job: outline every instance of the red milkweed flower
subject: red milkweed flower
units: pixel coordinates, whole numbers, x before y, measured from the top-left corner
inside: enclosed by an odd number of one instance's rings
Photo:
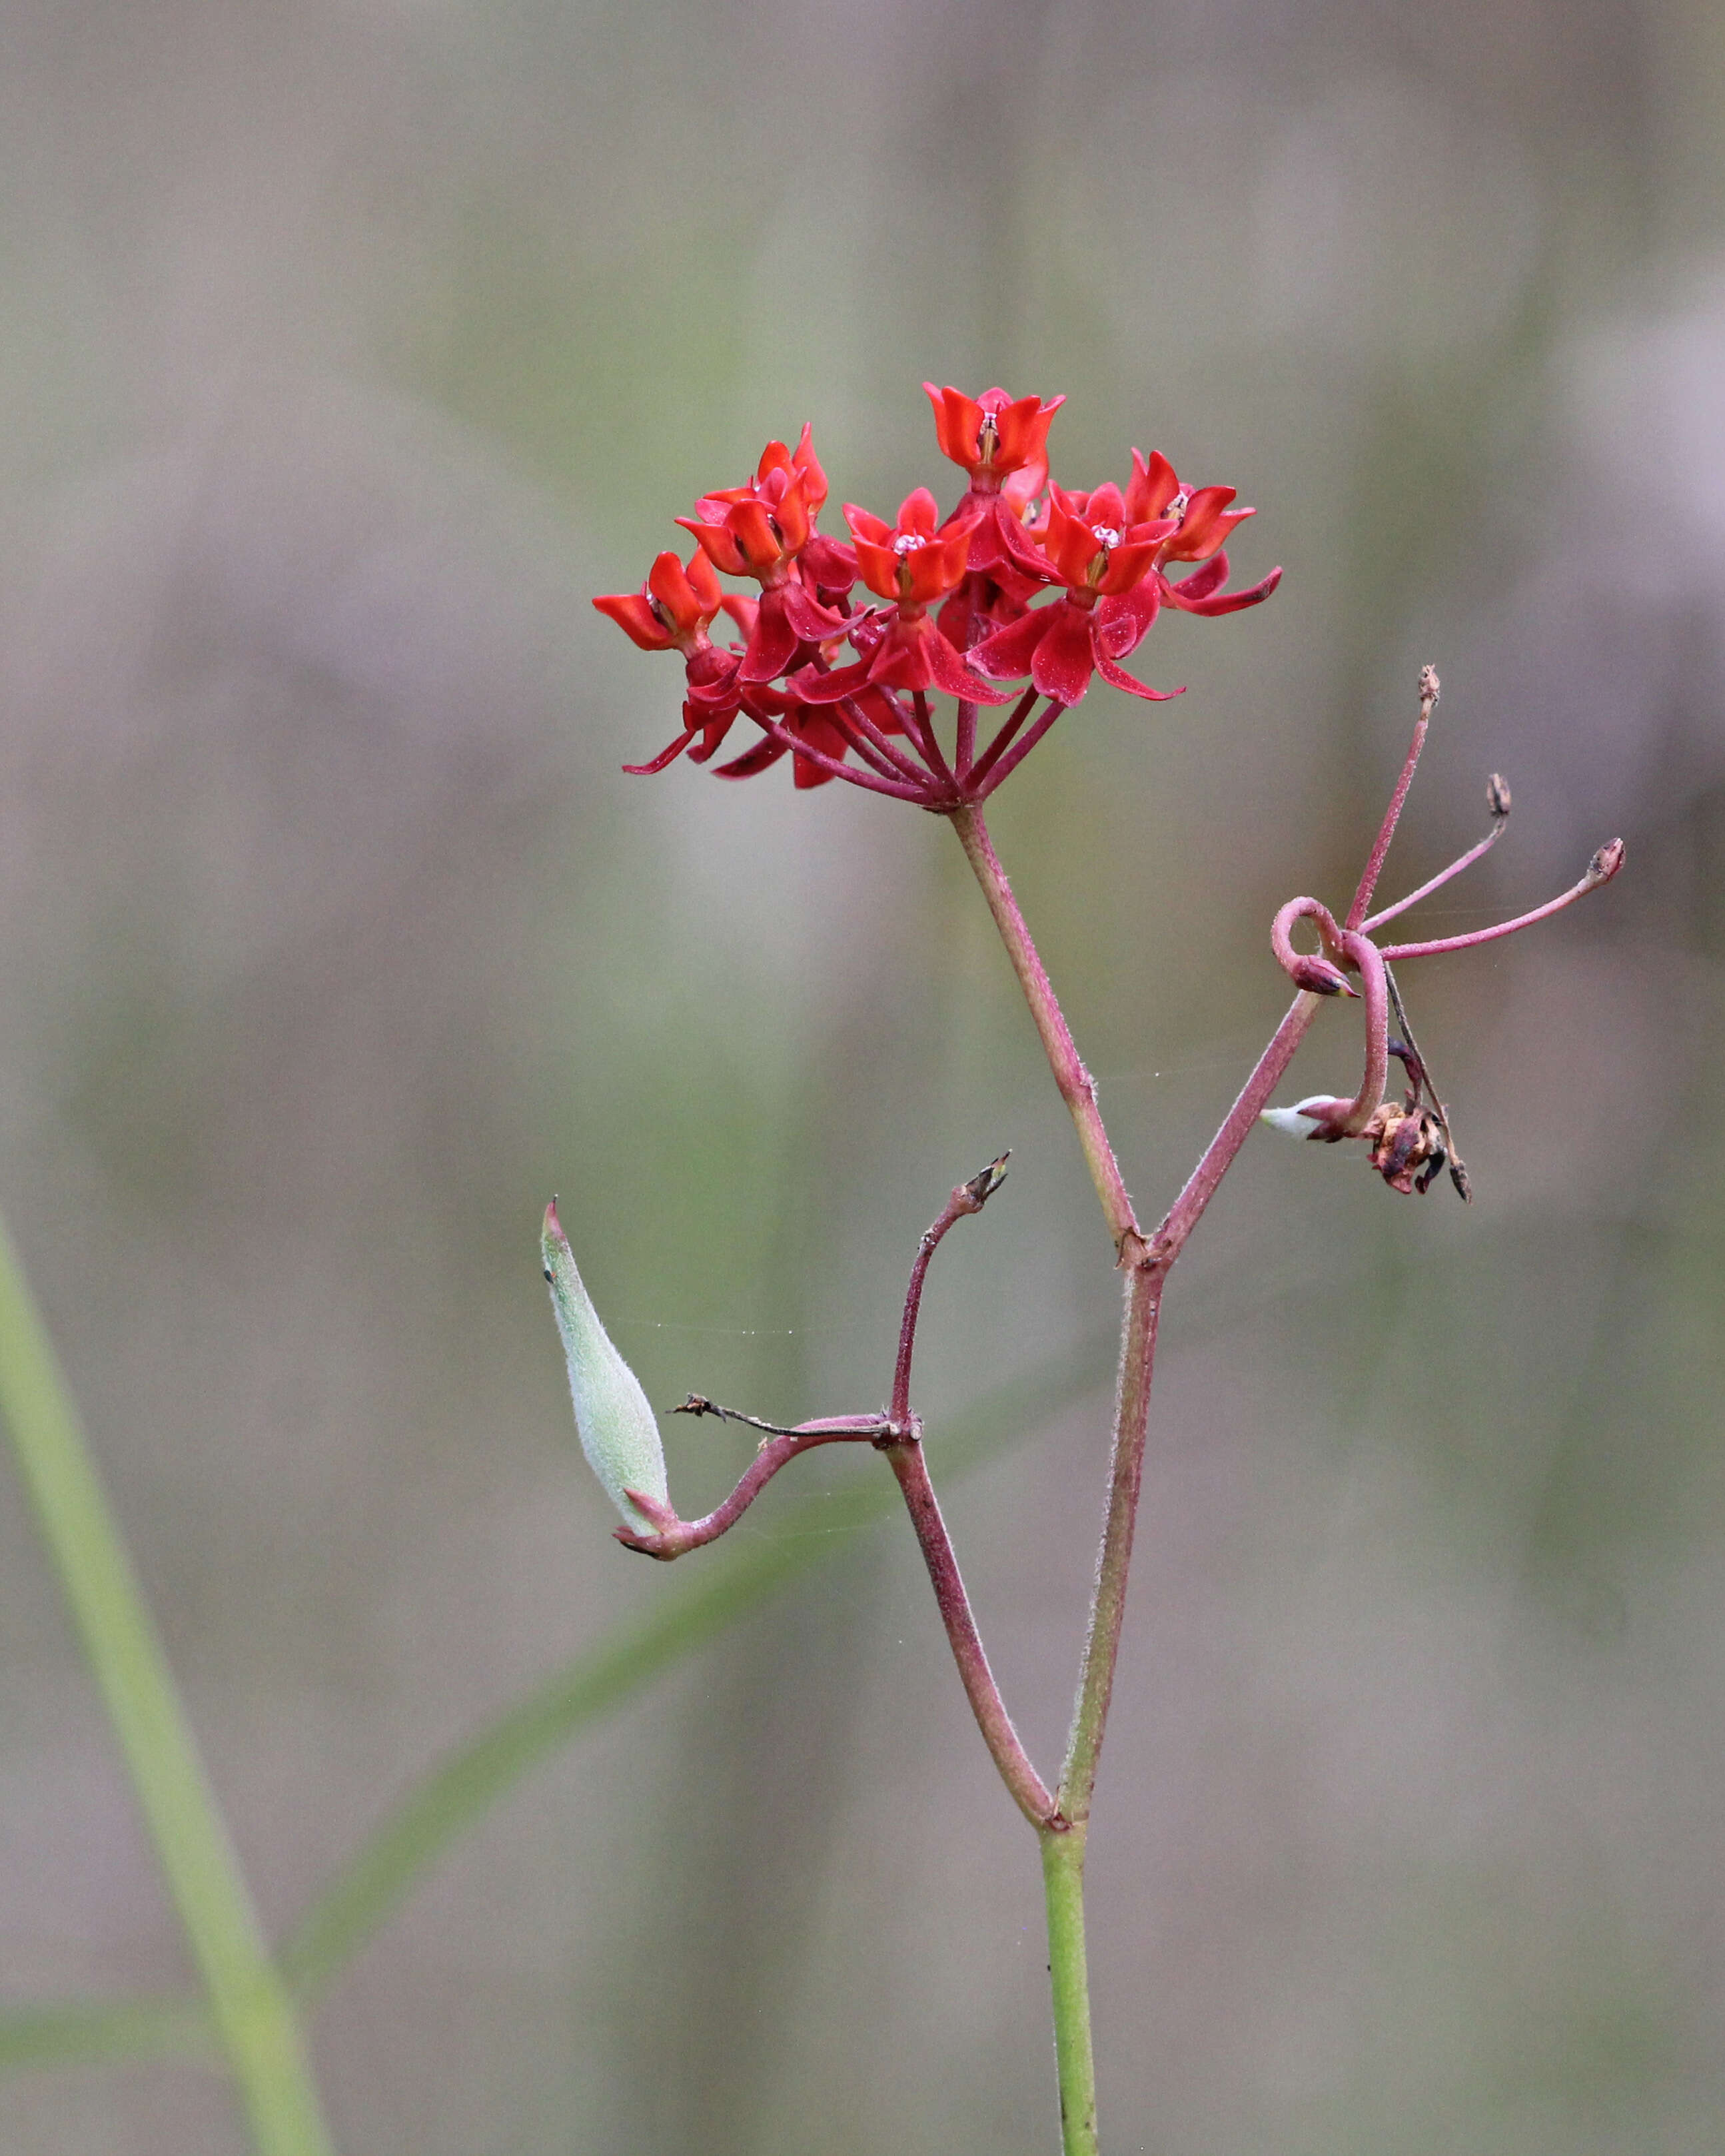
[[[1137,696],[1161,701],[1180,691],[1155,691],[1126,673],[1117,663],[1139,643],[1158,611],[1160,593],[1151,573],[1161,545],[1178,528],[1168,519],[1129,523],[1124,497],[1111,483],[1086,495],[1053,487],[1045,518],[1029,531],[1014,528],[1008,540],[1014,558],[1027,572],[1040,570],[1066,587],[1061,598],[989,634],[969,655],[979,670],[1001,680],[1030,677],[1036,690],[1069,707],[1083,698],[1093,672]]]
[[[977,518],[938,526],[939,507],[929,490],[918,488],[902,502],[896,526],[854,504],[845,505],[860,578],[872,591],[893,604],[880,634],[852,627],[852,642],[870,646],[858,665],[829,674],[805,669],[789,685],[809,703],[835,702],[868,684],[916,693],[935,687],[957,698],[989,703],[1004,702],[1007,697],[973,675],[925,608],[951,593],[967,575],[968,551]]]
[[[1230,593],[1221,591],[1228,573],[1227,557],[1220,549],[1230,532],[1256,512],[1253,508],[1231,509],[1237,490],[1215,485],[1192,491],[1183,488],[1171,465],[1157,451],[1147,460],[1133,448],[1133,474],[1125,496],[1127,516],[1132,521],[1168,519],[1174,527],[1158,551],[1155,564],[1158,598],[1190,613],[1218,617],[1260,603],[1275,590],[1282,573],[1279,567],[1250,588]],[[1177,582],[1163,574],[1166,564],[1178,560],[1206,564]]]
[[[976,579],[957,590],[942,611],[942,629],[957,649],[963,649],[976,639],[978,621],[990,627],[1020,611],[1042,580],[1024,576],[1010,553],[1009,529],[1025,518],[1048,480],[1047,437],[1052,419],[1065,399],[1060,396],[1046,403],[1035,396],[1014,400],[1001,388],[990,388],[975,400],[949,386],[942,390],[927,382],[923,386],[933,405],[939,447],[967,473],[970,485],[947,521],[973,526],[968,564]]]
[[[1045,404],[1036,396],[1012,400],[1003,388],[990,388],[975,400],[949,386],[941,390],[927,382],[923,386],[933,405],[938,443],[942,453],[967,471],[973,496],[1004,495],[1010,506],[1019,511],[1040,492],[1048,478],[1046,441],[1051,420],[1065,399],[1061,396]]]
[[[639,593],[596,596],[593,605],[617,623],[639,647],[649,650],[678,649],[685,657],[689,699],[684,706],[685,731],[648,764],[624,767],[632,773],[651,773],[665,768],[701,732],[706,737],[695,760],[702,761],[713,753],[741,706],[733,690],[740,655],[712,644],[706,631],[721,608],[734,615],[744,605],[751,613],[742,624],[746,635],[752,623],[752,604],[725,595],[706,552],[697,547],[685,567],[674,551],[661,552]]]
[[[842,619],[820,605],[797,572],[798,562],[814,534],[814,519],[827,495],[826,476],[812,449],[812,429],[806,423],[795,453],[777,440],[768,444],[754,478],[742,486],[704,495],[696,502],[696,516],[675,520],[692,534],[714,567],[729,574],[752,577],[762,586],[760,607],[738,670],[742,681],[770,682],[795,661],[799,644],[829,638],[843,628]]]

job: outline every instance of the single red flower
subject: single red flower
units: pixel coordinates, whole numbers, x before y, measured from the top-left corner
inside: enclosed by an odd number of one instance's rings
[[[827,495],[827,479],[812,449],[811,429],[806,424],[794,454],[783,442],[768,443],[755,477],[743,485],[702,496],[696,503],[696,516],[676,521],[692,534],[714,567],[729,574],[752,577],[762,586],[762,598],[739,670],[744,682],[765,683],[780,675],[798,660],[799,644],[817,642],[843,629],[842,619],[820,605],[796,570],[799,557],[814,538],[814,521]]]
[[[944,631],[961,650],[973,639],[973,617],[991,624],[1003,595],[1012,613],[1019,610],[1038,587],[1014,564],[1008,528],[1019,525],[1048,480],[1047,437],[1053,417],[1065,400],[1061,396],[1045,404],[1037,396],[1012,401],[1002,388],[989,389],[976,400],[950,387],[941,390],[924,383],[933,406],[940,448],[968,474],[970,485],[947,521],[973,525],[968,566],[999,588],[973,587],[955,595],[942,614]]]
[[[1155,564],[1162,599],[1190,613],[1214,618],[1261,602],[1276,588],[1282,571],[1278,567],[1254,587],[1231,594],[1222,592],[1228,572],[1226,556],[1219,551],[1232,529],[1255,513],[1252,508],[1231,509],[1236,490],[1214,485],[1193,491],[1182,487],[1171,465],[1157,451],[1147,461],[1136,447],[1132,453],[1134,470],[1126,494],[1127,514],[1132,520],[1171,520],[1174,530],[1158,550]],[[1166,563],[1179,561],[1203,562],[1206,567],[1177,582],[1163,574]]]
[[[834,703],[869,685],[925,693],[931,686],[972,702],[999,703],[1007,699],[973,675],[925,608],[951,593],[967,575],[968,547],[976,520],[937,526],[938,505],[927,489],[917,489],[902,502],[896,526],[855,505],[846,504],[860,577],[868,588],[893,604],[877,634],[875,622],[856,624],[852,639],[865,653],[857,665],[828,674],[811,666],[795,675],[792,687],[810,704]]]
[[[685,568],[676,552],[668,550],[658,555],[639,593],[594,597],[595,608],[618,623],[637,645],[646,650],[677,649],[687,654],[706,643],[706,630],[720,609],[723,597],[716,572],[705,551],[698,547]]]
[[[639,647],[649,650],[678,649],[685,657],[688,696],[684,706],[685,732],[648,764],[623,767],[632,774],[657,773],[675,759],[700,732],[703,747],[692,753],[695,761],[704,761],[714,752],[741,706],[736,684],[742,654],[712,644],[706,631],[721,608],[732,614],[747,637],[753,624],[754,603],[722,594],[714,567],[704,551],[697,548],[685,567],[674,551],[659,554],[639,593],[594,597],[594,607],[619,624]]]
[[[1154,619],[1162,596],[1152,571],[1160,547],[1175,528],[1168,520],[1131,521],[1121,490],[1111,484],[1085,495],[1053,487],[1045,516],[1033,528],[1013,527],[1008,536],[1013,557],[1027,573],[1039,571],[1065,585],[1062,598],[992,633],[968,654],[977,669],[999,680],[1019,679],[1028,672],[1037,690],[1070,707],[1084,696],[1093,672],[1132,695],[1159,701],[1182,692],[1157,692],[1124,672],[1117,661],[1134,649]]]
[[[938,442],[943,454],[966,470],[973,495],[1002,495],[1019,511],[1040,492],[1049,476],[1045,441],[1052,418],[1065,400],[1062,396],[1045,405],[1037,396],[1012,400],[1003,388],[991,388],[974,400],[949,385],[942,390],[927,382],[923,386],[933,405]]]
[[[845,504],[845,515],[851,528],[859,576],[870,588],[884,599],[925,606],[952,592],[966,574],[970,537],[977,519],[951,520],[940,530],[938,505],[931,491],[919,487],[902,502],[896,526],[891,526],[855,505]]]

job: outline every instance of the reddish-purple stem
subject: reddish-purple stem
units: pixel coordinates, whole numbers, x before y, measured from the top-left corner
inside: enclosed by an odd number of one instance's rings
[[[1423,669],[1420,679],[1420,711],[1407,757],[1343,926],[1351,930],[1359,928],[1369,906],[1421,753],[1432,712],[1438,698],[1438,680],[1433,668]]]
[[[997,789],[1040,742],[1068,706],[1053,701],[1047,710],[1041,714],[1026,733],[994,762],[981,790],[984,798]]]
[[[891,797],[922,803],[926,799],[927,787],[894,782],[839,761],[796,739],[777,721],[752,712],[750,716],[779,747],[804,758],[831,776]]]
[[[1507,816],[1497,819],[1489,834],[1435,876],[1399,901],[1363,921],[1360,925],[1365,932],[1371,933],[1422,901],[1484,856],[1497,841],[1507,826]]]
[[[1615,865],[1604,875],[1591,870],[1568,891],[1543,906],[1509,921],[1461,936],[1416,943],[1385,947],[1381,952],[1384,961],[1394,962],[1475,947],[1502,938],[1560,911],[1607,880],[1615,871]]]
[[[822,707],[864,763],[879,775],[891,780],[920,781],[922,776],[905,759],[891,757],[873,741],[857,721],[857,715],[846,701]]]
[[[957,790],[952,772],[940,746],[926,692],[919,690],[913,692],[912,700],[918,732],[917,745],[937,778],[953,792]]]
[[[899,774],[920,785],[927,785],[927,773],[892,742],[869,716],[860,700],[853,697],[843,700],[842,709],[866,736],[880,754],[889,759]]]
[[[1172,1267],[1221,1181],[1250,1133],[1312,1024],[1321,998],[1315,993],[1303,992],[1297,995],[1191,1176],[1150,1241],[1153,1259],[1164,1273]]]
[[[973,793],[982,785],[1023,726],[1035,706],[1040,692],[1032,685],[1024,693],[968,774]]]
[[[1146,1261],[1135,1266],[1127,1278],[1106,1505],[1097,1571],[1070,1736],[1055,1799],[1059,1818],[1075,1825],[1088,1820],[1117,1666],[1141,1486],[1164,1270]]]
[[[914,1434],[882,1442],[881,1447],[900,1485],[925,1558],[937,1604],[963,1686],[982,1734],[1010,1794],[1032,1825],[1046,1827],[1055,1815],[1055,1800],[1027,1755],[993,1679],[927,1471],[919,1437]]]
[[[694,1522],[683,1522],[671,1515],[657,1532],[644,1534],[622,1526],[614,1530],[617,1539],[630,1548],[666,1562],[718,1537],[732,1527],[772,1478],[793,1458],[819,1445],[840,1441],[877,1441],[886,1425],[884,1417],[834,1418],[807,1424],[767,1440],[758,1450],[753,1461],[726,1498],[710,1513]],[[651,1517],[664,1509],[630,1491],[631,1499]]]
[[[973,762],[978,708],[973,700],[963,699],[957,701],[955,735],[954,771],[961,787],[968,778]]]
[[[910,1414],[910,1378],[924,1280],[934,1251],[949,1229],[960,1219],[981,1210],[981,1202],[969,1187],[961,1184],[952,1192],[944,1209],[921,1237],[907,1286],[901,1321],[889,1415],[893,1424],[906,1424]]]

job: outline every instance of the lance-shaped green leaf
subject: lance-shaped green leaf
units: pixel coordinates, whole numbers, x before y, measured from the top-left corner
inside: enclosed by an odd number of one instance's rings
[[[566,1357],[578,1434],[589,1464],[629,1528],[650,1533],[656,1527],[624,1493],[632,1490],[669,1509],[666,1471],[658,1424],[640,1384],[606,1334],[579,1275],[553,1200],[546,1211],[542,1241],[543,1266]]]

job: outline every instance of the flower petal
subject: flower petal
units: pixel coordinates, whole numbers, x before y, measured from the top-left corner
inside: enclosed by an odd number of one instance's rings
[[[1019,620],[999,629],[968,651],[969,662],[976,670],[997,680],[1019,680],[1030,670],[1035,649],[1048,631],[1054,615],[1064,608],[1064,602],[1024,614]]]
[[[1111,685],[1146,701],[1168,701],[1185,692],[1183,687],[1172,691],[1159,691],[1140,682],[1102,654],[1097,653],[1096,659],[1096,671]]]
[[[1036,690],[1070,708],[1086,694],[1096,662],[1091,635],[1091,624],[1089,612],[1062,600],[1051,610],[1048,630],[1038,644],[1031,665],[1031,678]]]

